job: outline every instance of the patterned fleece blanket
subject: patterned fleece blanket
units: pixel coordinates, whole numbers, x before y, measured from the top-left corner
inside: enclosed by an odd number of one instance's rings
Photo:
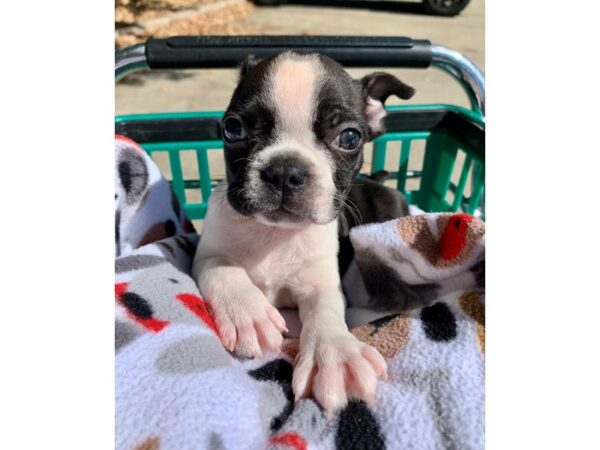
[[[115,263],[116,425],[116,448],[125,450],[282,449],[484,449],[484,224],[475,217],[459,214],[425,214],[354,228],[350,236],[355,248],[355,261],[342,282],[349,304],[347,319],[360,325],[352,330],[358,338],[376,347],[387,360],[389,380],[379,382],[373,406],[355,400],[329,420],[315,401],[306,398],[294,404],[291,382],[297,339],[285,339],[283,352],[266,354],[260,359],[237,359],[221,345],[209,310],[189,273],[198,238],[171,189],[150,159],[138,145],[124,138],[116,138],[116,259]]]

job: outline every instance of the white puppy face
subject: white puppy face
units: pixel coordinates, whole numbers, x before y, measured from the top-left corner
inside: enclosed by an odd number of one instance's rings
[[[233,208],[264,223],[284,227],[301,227],[312,223],[325,224],[337,218],[350,185],[363,163],[363,144],[384,131],[381,122],[385,114],[383,104],[388,95],[395,94],[405,98],[412,96],[413,90],[390,75],[379,73],[367,76],[361,81],[355,81],[334,61],[321,55],[286,52],[259,62],[247,61],[243,67],[240,81],[224,117],[223,126],[228,187],[227,198]]]

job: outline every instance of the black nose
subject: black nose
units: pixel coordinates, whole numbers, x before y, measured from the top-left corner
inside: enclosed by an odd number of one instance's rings
[[[283,192],[290,192],[300,190],[305,184],[307,177],[307,173],[305,169],[297,165],[271,165],[261,170],[260,175],[262,181],[269,185],[272,189]]]

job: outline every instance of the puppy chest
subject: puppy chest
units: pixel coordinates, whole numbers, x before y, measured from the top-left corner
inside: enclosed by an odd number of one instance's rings
[[[283,245],[276,246],[256,260],[245,267],[252,281],[265,295],[272,303],[279,307],[284,306],[292,306],[294,302],[294,292],[298,284],[298,273],[307,267],[315,259],[315,255],[319,255],[323,245],[315,248],[315,243],[310,241],[311,245],[307,247],[307,241],[298,239],[291,239]]]
[[[272,301],[277,297],[278,291],[293,282],[299,270],[301,270],[306,261],[289,252],[277,252],[267,255],[260,261],[256,261],[256,264],[247,266],[246,269],[253,283],[263,291],[267,297]]]

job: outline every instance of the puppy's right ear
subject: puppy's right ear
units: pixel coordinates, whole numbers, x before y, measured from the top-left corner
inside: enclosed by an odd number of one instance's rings
[[[254,54],[249,54],[243,62],[240,68],[239,78],[240,80],[246,76],[260,61],[260,59],[255,58]]]
[[[393,75],[383,72],[376,72],[363,77],[360,81],[364,106],[364,111],[369,127],[371,138],[376,137],[384,133],[383,119],[386,115],[386,111],[384,105],[388,97],[394,95],[402,99],[409,99],[414,95],[415,90],[401,81]]]

